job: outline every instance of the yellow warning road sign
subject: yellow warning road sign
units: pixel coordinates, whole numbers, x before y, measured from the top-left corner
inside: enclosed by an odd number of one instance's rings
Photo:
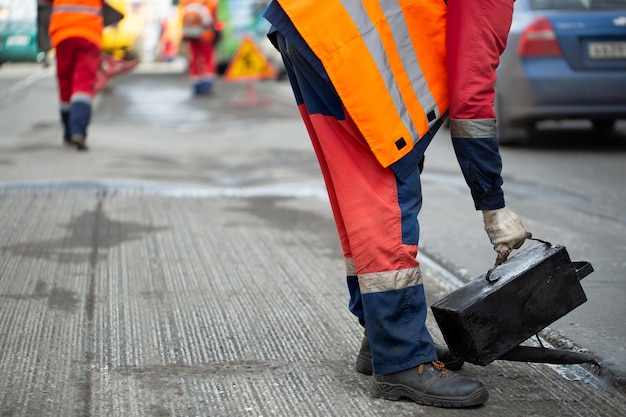
[[[228,66],[224,74],[225,80],[249,80],[269,78],[276,78],[277,72],[255,42],[249,36],[243,38],[239,47]]]

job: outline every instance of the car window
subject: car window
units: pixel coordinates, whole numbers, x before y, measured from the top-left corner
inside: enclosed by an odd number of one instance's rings
[[[531,0],[530,5],[532,10],[626,10],[626,0]]]
[[[31,28],[35,26],[35,20],[29,20],[21,19],[19,20],[0,20],[0,27],[12,30],[24,28]]]

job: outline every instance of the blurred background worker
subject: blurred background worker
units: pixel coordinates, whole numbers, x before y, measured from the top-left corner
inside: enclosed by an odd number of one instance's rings
[[[219,40],[220,32],[220,25],[217,19],[218,0],[181,0],[181,7],[183,40],[188,43],[189,66],[189,75],[192,82],[194,94],[198,95],[211,93],[214,85],[214,81],[217,73],[217,62],[216,45]]]
[[[506,209],[502,189],[501,160],[495,136],[495,116],[492,111],[495,70],[509,31],[513,0],[451,0],[446,3],[421,0],[394,2],[323,0],[273,0],[264,15],[274,25],[269,35],[281,52],[296,99],[324,177],[345,260],[351,311],[367,329],[357,359],[356,371],[372,375],[370,395],[391,400],[407,398],[421,404],[444,407],[472,407],[488,401],[488,391],[481,382],[449,371],[426,326],[427,308],[420,265],[417,258],[420,229],[417,219],[422,203],[420,160],[451,107],[453,144],[477,210],[482,211],[486,231],[497,254],[497,263],[505,262],[512,249],[519,248],[529,235],[517,215]],[[450,94],[447,73],[452,75]]]
[[[179,53],[180,40],[182,36],[180,33],[181,29],[178,15],[164,17],[161,22],[159,34],[159,49],[157,55],[157,60],[168,62],[173,62]]]
[[[64,131],[63,137],[66,144],[74,145],[80,150],[86,150],[87,129],[91,118],[94,91],[100,60],[102,40],[103,22],[102,10],[103,0],[39,0],[45,3],[52,3],[49,31],[51,46],[56,49],[57,77],[59,91],[61,119]]]

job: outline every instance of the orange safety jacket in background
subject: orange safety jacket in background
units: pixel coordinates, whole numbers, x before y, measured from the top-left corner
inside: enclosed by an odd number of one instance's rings
[[[218,0],[182,0],[180,4],[182,12],[182,27],[184,39],[197,39],[206,42],[211,42],[215,40],[216,34]]]
[[[62,41],[69,38],[80,38],[85,39],[94,44],[100,49],[102,43],[103,21],[102,11],[103,0],[53,0],[52,12],[50,21],[49,32],[51,40],[51,44],[54,48]]]
[[[386,168],[410,152],[414,146],[447,111],[449,106],[445,40],[447,7],[444,1],[422,0],[402,0],[383,2],[376,0],[277,0],[301,36],[323,65],[344,106],[360,130],[378,161]]]

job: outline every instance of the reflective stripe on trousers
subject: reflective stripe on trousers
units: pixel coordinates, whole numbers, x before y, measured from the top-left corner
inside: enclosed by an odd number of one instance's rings
[[[505,48],[512,19],[514,0],[448,0],[448,21],[446,35],[448,58],[448,72],[450,103],[450,125],[452,137],[473,138],[491,138],[497,136],[494,107],[496,71],[501,55]]]

